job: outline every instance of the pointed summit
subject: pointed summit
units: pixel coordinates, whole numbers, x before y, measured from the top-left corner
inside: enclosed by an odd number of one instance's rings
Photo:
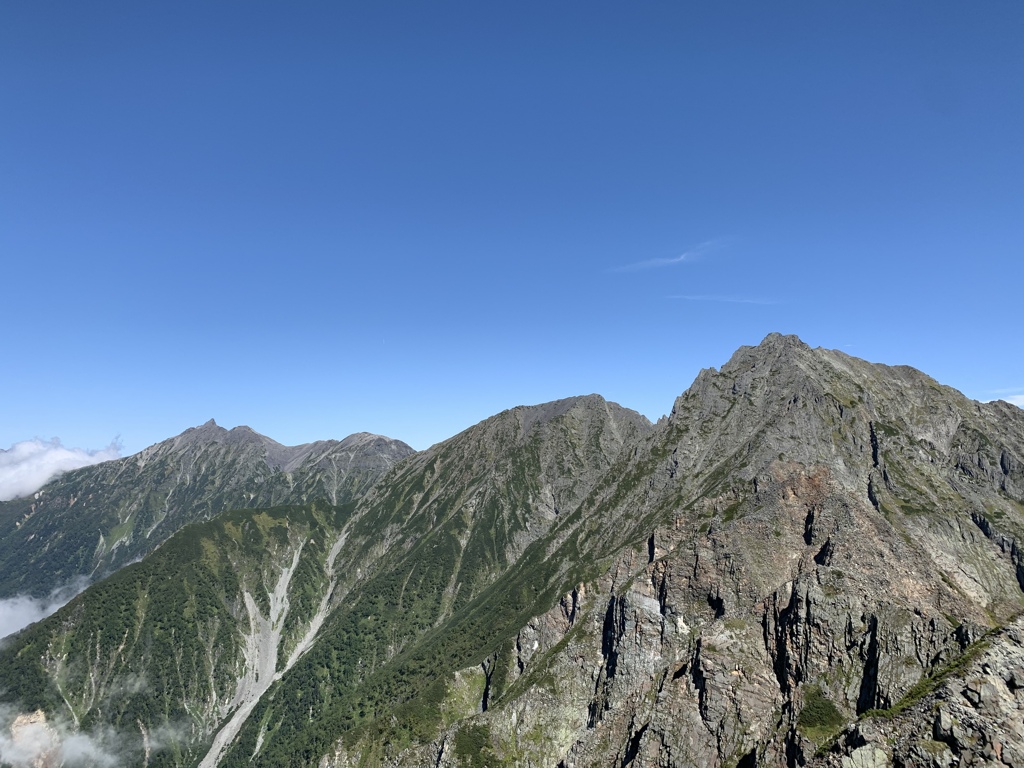
[[[809,349],[811,348],[795,334],[783,334],[779,332],[772,332],[767,334],[758,346],[761,348],[796,348]]]
[[[191,444],[221,441],[227,433],[226,429],[218,425],[213,418],[198,426],[188,428],[175,437],[169,440],[179,445],[184,444]]]
[[[774,332],[769,334],[757,346],[743,346],[739,347],[724,367],[723,371],[731,367],[741,367],[753,365],[770,366],[777,361],[791,363],[804,359],[815,351],[796,335],[785,335]]]

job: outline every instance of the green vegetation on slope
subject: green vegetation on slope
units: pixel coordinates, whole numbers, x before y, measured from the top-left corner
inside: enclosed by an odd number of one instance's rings
[[[19,633],[0,653],[4,700],[24,708],[71,714],[84,730],[106,724],[139,738],[140,724],[150,730],[166,726],[186,733],[197,728],[197,734],[153,755],[150,766],[188,764],[201,750],[209,733],[227,713],[242,662],[242,635],[249,630],[249,619],[240,594],[247,589],[264,614],[281,567],[301,543],[302,555],[291,582],[290,608],[285,626],[285,648],[308,621],[324,590],[323,562],[333,534],[351,511],[351,506],[340,508],[317,506],[229,512],[209,522],[187,526],[150,557],[125,568],[88,590],[53,616]]]

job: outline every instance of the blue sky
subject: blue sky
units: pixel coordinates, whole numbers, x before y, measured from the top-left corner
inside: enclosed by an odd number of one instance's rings
[[[372,430],[424,448],[504,408],[594,391],[657,419],[702,367],[721,366],[735,349],[777,330],[878,362],[913,365],[978,399],[1024,396],[1020,299],[1024,268],[1024,3],[927,1],[896,3],[397,3],[7,3],[0,12],[0,236],[5,337],[0,393],[0,446],[57,435],[69,446],[100,449],[118,434],[127,454],[211,418],[228,427],[244,423],[288,445]]]

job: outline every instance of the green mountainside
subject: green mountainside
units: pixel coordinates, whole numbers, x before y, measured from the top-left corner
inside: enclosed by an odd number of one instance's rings
[[[337,505],[361,495],[392,465],[414,452],[401,441],[361,432],[340,441],[322,441],[294,447],[284,446],[243,426],[228,431],[211,421],[132,456],[68,472],[48,484],[32,497],[0,503],[0,598],[22,593],[43,596],[77,578],[99,578],[153,550],[183,525],[205,519],[232,508],[256,508],[321,499]]]
[[[758,346],[741,348],[721,370],[704,370],[658,425],[593,395],[507,411],[396,465],[357,500],[228,512],[181,530],[152,554],[95,585],[55,614],[12,637],[0,652],[0,698],[22,713],[42,709],[56,730],[100,739],[115,764],[157,766],[544,766],[967,765],[991,760],[1024,765],[1024,557],[1024,411],[1004,403],[976,403],[910,368],[875,365],[773,333]]]
[[[156,753],[151,765],[190,765],[200,756],[198,751],[227,713],[239,705],[239,690],[259,687],[299,648],[332,584],[330,562],[333,537],[352,507],[313,506],[227,512],[210,522],[189,525],[142,562],[126,566],[65,606],[58,614],[23,631],[8,651],[3,677],[6,697],[31,710],[58,711],[87,732],[102,724],[133,735],[122,740],[118,757],[127,765],[140,758],[148,732],[191,734],[168,742],[167,749]]]

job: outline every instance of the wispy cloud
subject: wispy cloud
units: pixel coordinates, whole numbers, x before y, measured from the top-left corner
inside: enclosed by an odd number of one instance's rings
[[[18,768],[32,768],[36,766],[61,766],[65,768],[115,768],[148,764],[151,755],[168,750],[181,752],[191,739],[191,727],[182,721],[144,726],[141,720],[133,725],[127,722],[121,730],[97,722],[85,730],[70,720],[64,711],[39,712],[18,702],[0,704],[0,763]]]
[[[1000,400],[1008,402],[1024,409],[1024,386],[1016,386],[1014,387],[1000,388],[988,390],[986,392],[996,396],[990,399],[986,397],[986,401]]]
[[[137,756],[125,753],[118,734],[110,728],[101,725],[90,731],[82,731],[59,716],[52,717],[17,706],[0,705],[0,761],[16,768],[57,765],[78,768],[114,768],[129,764],[126,760]]]
[[[106,448],[93,451],[64,447],[57,437],[48,442],[37,439],[16,443],[8,450],[0,450],[0,502],[29,495],[40,489],[45,483],[61,473],[120,457],[120,447],[116,441]]]
[[[668,298],[671,298],[692,301],[719,302],[726,303],[751,304],[762,305],[771,305],[779,303],[775,300],[737,296],[709,295],[673,295]]]
[[[650,259],[613,268],[611,271],[622,272],[637,271],[671,266],[695,260],[706,253],[722,246],[723,242],[719,240],[710,240],[699,244],[676,256]]]
[[[0,638],[6,637],[21,629],[54,613],[87,587],[89,583],[88,578],[80,577],[70,583],[53,591],[48,597],[36,598],[26,595],[22,595],[0,600]]]

